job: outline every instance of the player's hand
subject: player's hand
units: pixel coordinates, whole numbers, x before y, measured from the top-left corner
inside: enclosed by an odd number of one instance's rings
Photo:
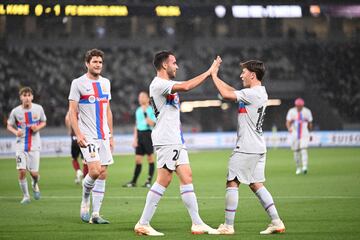
[[[217,72],[219,67],[222,61],[220,57],[221,56],[217,56],[217,58],[215,59],[210,67],[207,72],[208,72],[209,75],[213,75],[211,74],[215,71]],[[217,71],[216,70],[217,68]]]
[[[110,148],[112,153],[114,149],[114,140],[112,136],[109,138]]]
[[[38,127],[39,126],[33,125],[29,128],[34,132],[37,132],[39,130]]]
[[[138,143],[137,139],[133,141],[132,145],[135,149],[138,145]]]
[[[217,76],[220,66],[222,62],[222,61],[221,57],[218,56],[216,60],[215,59],[216,63],[214,67],[211,72],[211,76],[213,77]]]
[[[16,133],[17,138],[18,137],[22,137],[23,135],[23,131],[20,129],[18,129]]]
[[[83,148],[87,147],[88,144],[85,137],[83,136],[85,135],[80,134],[76,136],[77,138],[77,142],[80,147]]]

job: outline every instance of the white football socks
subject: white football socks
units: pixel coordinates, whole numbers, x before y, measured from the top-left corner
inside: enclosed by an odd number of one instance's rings
[[[264,185],[263,187],[259,188],[255,193],[258,198],[260,201],[260,202],[271,219],[274,220],[279,219],[279,216],[272,197],[268,190],[267,190]]]
[[[139,221],[140,224],[144,225],[148,225],[152,218],[154,214],[158,204],[166,189],[166,188],[156,182],[155,182],[148,192],[144,209],[141,217]]]
[[[22,191],[24,197],[28,198],[30,197],[29,195],[28,186],[27,179],[25,178],[21,180],[19,178],[19,185]]]
[[[105,186],[106,180],[103,180],[97,179],[95,182],[94,188],[92,190],[93,215],[99,215],[100,210],[104,196],[105,190]]]
[[[300,151],[294,151],[294,159],[296,164],[296,168],[298,169],[301,168],[301,155]]]
[[[303,170],[307,170],[308,164],[308,154],[307,149],[302,149],[301,151],[302,167]]]
[[[83,182],[83,193],[82,198],[83,196],[83,201],[87,201],[89,199],[91,191],[94,187],[95,183],[95,180],[91,178],[89,174],[87,174],[84,179]]]
[[[184,204],[185,205],[192,220],[192,223],[198,225],[203,224],[203,222],[199,215],[198,205],[196,196],[194,192],[194,189],[193,184],[188,184],[186,185],[181,185],[180,188],[181,197]]]
[[[234,224],[235,215],[238,204],[238,188],[236,187],[228,187],[226,188],[225,203],[225,224],[233,226]]]

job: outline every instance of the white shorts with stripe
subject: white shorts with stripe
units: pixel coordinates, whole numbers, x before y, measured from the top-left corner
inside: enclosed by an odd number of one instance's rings
[[[26,169],[33,172],[37,172],[39,171],[40,155],[40,151],[32,151],[26,152],[22,151],[18,151],[17,153],[16,151],[16,169]]]
[[[265,182],[265,173],[266,153],[260,154],[252,154],[237,152],[233,152],[229,160],[228,165],[228,170],[227,181],[231,181],[237,178],[240,183],[248,185],[254,183]]]
[[[175,171],[177,166],[180,165],[185,164],[189,164],[189,160],[188,153],[184,145],[167,145],[163,146],[155,146],[155,150],[157,157],[157,168],[163,168],[165,167],[170,170]]]
[[[113,164],[113,160],[109,139],[98,139],[88,140],[87,138],[88,146],[84,148],[80,148],[83,155],[84,159],[87,163],[95,162],[96,161],[100,161],[101,165],[109,165]]]

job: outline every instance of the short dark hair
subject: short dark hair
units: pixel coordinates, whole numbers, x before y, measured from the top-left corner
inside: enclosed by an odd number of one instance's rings
[[[263,80],[263,77],[265,73],[265,66],[263,62],[258,60],[251,60],[244,62],[240,63],[240,66],[243,68],[247,68],[250,72],[254,72],[255,73],[258,80],[261,81]]]
[[[157,52],[154,57],[153,64],[156,69],[156,70],[160,70],[164,61],[167,60],[170,55],[174,55],[171,51],[163,50],[164,51]]]
[[[101,57],[103,61],[104,59],[104,54],[105,56],[104,52],[98,49],[90,49],[92,50],[88,50],[85,55],[85,61],[88,63],[90,63],[91,59],[96,56],[97,57]]]
[[[27,87],[22,87],[19,91],[19,96],[20,96],[24,94],[29,93],[32,95],[33,95],[33,91],[30,87],[26,86]]]

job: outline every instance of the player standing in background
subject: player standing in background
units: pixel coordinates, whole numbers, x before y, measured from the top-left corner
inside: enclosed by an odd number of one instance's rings
[[[107,174],[107,167],[113,163],[112,151],[113,147],[113,125],[112,114],[110,106],[111,95],[110,86],[110,81],[100,75],[103,67],[104,53],[100,50],[96,49],[88,50],[85,56],[85,62],[87,69],[87,73],[72,81],[69,97],[69,110],[71,127],[73,129],[85,160],[88,166],[89,172],[85,177],[83,181],[83,190],[80,214],[82,221],[97,224],[107,224],[110,223],[99,215],[105,191],[105,185]],[[89,213],[90,209],[90,194],[92,191],[92,213],[91,218]]]
[[[234,234],[234,224],[235,214],[238,204],[238,188],[241,183],[248,185],[258,198],[260,202],[271,219],[271,222],[267,228],[259,234],[268,234],[284,232],[285,227],[279,216],[272,197],[264,185],[265,179],[266,147],[265,141],[262,130],[262,125],[266,108],[268,97],[265,87],[261,84],[265,71],[265,66],[263,62],[255,60],[251,60],[240,64],[243,69],[240,78],[242,79],[244,89],[240,90],[235,89],[224,82],[217,76],[218,67],[211,74],[215,85],[223,98],[229,100],[238,102],[238,126],[236,146],[228,162],[228,173],[227,177],[225,201],[225,223],[220,225],[217,230],[221,234]]]
[[[84,160],[83,164],[83,171],[81,171],[78,159],[80,155],[83,160],[83,156],[80,149],[79,145],[78,145],[76,136],[74,132],[71,127],[70,118],[69,112],[68,111],[65,117],[65,124],[68,130],[68,132],[71,137],[71,148],[72,164],[76,174],[75,181],[76,184],[80,184],[82,179],[88,172],[88,168]]]
[[[192,182],[192,172],[189,164],[189,160],[182,133],[180,119],[180,105],[178,92],[186,92],[196,87],[205,81],[208,77],[213,69],[220,63],[215,59],[209,70],[188,81],[178,82],[171,80],[175,78],[178,67],[174,54],[168,51],[163,51],[156,53],[153,63],[157,71],[157,75],[150,85],[150,95],[151,101],[157,120],[154,128],[152,132],[152,139],[157,155],[157,177],[156,181],[152,186],[147,195],[145,206],[141,217],[133,230],[140,235],[160,236],[165,235],[155,230],[150,226],[150,222],[155,212],[157,206],[166,189],[169,185],[172,179],[172,175],[174,170],[180,179],[180,189],[181,197],[192,219],[192,225],[191,230],[193,234],[211,233],[216,231],[204,223],[199,214],[198,209],[198,205]]]
[[[7,124],[7,129],[16,136],[16,159],[19,176],[19,184],[23,194],[23,198],[20,204],[25,204],[30,203],[30,198],[26,176],[26,170],[28,170],[32,178],[32,187],[35,201],[40,199],[39,178],[40,178],[39,171],[40,157],[41,143],[39,131],[46,126],[46,117],[42,106],[34,103],[32,103],[33,99],[33,90],[29,87],[24,87],[20,89],[19,94],[21,102],[22,103],[11,111]]]
[[[308,154],[307,150],[309,143],[312,139],[310,135],[310,131],[312,130],[312,123],[313,119],[311,111],[308,108],[304,107],[304,100],[301,98],[297,98],[295,101],[295,107],[291,108],[288,112],[286,118],[286,126],[290,135],[291,139],[291,148],[294,153],[294,159],[296,163],[296,175],[301,174],[299,173],[307,174],[308,170]]]
[[[151,183],[154,173],[154,167],[153,148],[152,144],[151,135],[152,129],[155,124],[156,118],[153,109],[150,105],[150,101],[148,93],[144,91],[139,93],[138,100],[140,105],[137,109],[135,114],[136,120],[136,124],[134,128],[134,139],[133,146],[135,149],[135,168],[133,177],[131,181],[123,185],[123,187],[136,187],[136,183],[139,175],[140,175],[142,166],[142,160],[145,154],[147,155],[147,159],[149,163],[149,175],[143,187],[151,187]]]

